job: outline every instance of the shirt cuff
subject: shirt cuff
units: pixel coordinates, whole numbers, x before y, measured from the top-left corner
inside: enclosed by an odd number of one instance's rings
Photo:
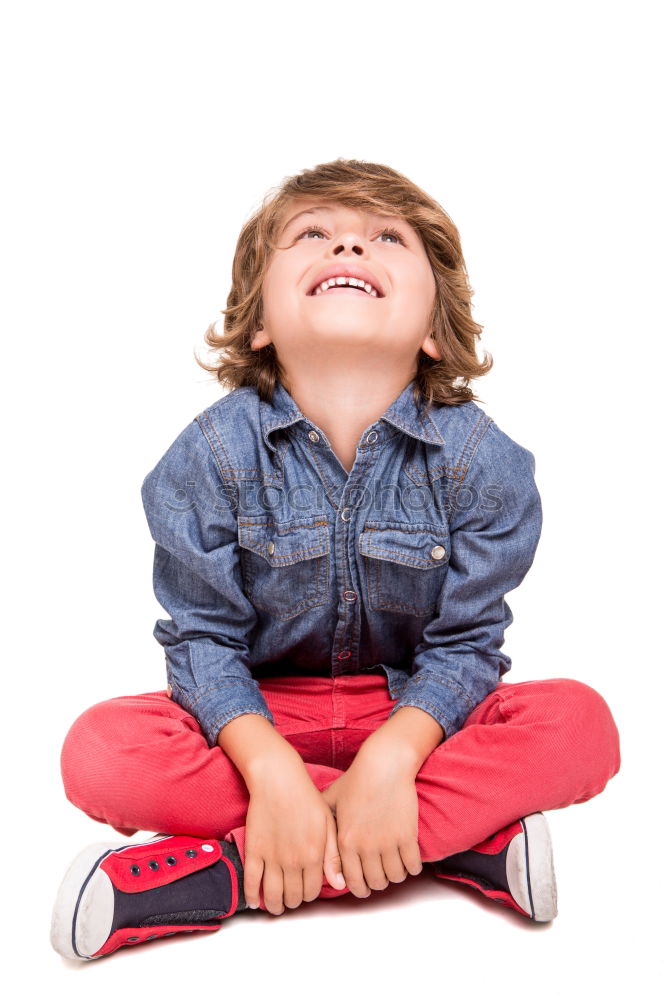
[[[274,718],[256,681],[234,677],[215,686],[195,692],[195,697],[188,697],[178,686],[172,677],[170,680],[171,696],[181,707],[196,719],[211,748],[216,746],[219,733],[224,726],[238,716],[245,714],[257,714],[262,716],[275,726]]]
[[[444,739],[448,739],[461,728],[471,712],[476,706],[465,690],[455,681],[446,677],[430,674],[424,670],[409,678],[401,695],[389,714],[388,719],[401,707],[410,706],[417,707],[427,712],[440,724],[444,731]]]

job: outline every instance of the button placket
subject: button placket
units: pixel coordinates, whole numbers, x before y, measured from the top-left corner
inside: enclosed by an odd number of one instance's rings
[[[377,461],[379,450],[364,447],[380,440],[380,435],[371,430],[361,441],[353,471],[344,481],[341,475],[340,464],[320,432],[312,428],[307,433],[306,440],[312,444],[306,450],[323,484],[332,507],[339,516],[334,518],[333,533],[333,551],[335,575],[340,584],[348,586],[342,591],[334,637],[332,656],[332,676],[336,677],[352,669],[360,638],[360,626],[354,605],[358,600],[357,589],[349,589],[349,583],[353,587],[358,569],[353,551],[350,551],[349,536],[345,526],[352,526],[357,507],[349,502],[357,489],[365,490],[370,471]],[[341,669],[345,664],[348,670]]]
[[[303,446],[308,459],[316,471],[333,510],[339,511],[339,493],[344,490],[345,484],[340,475],[339,463],[333,456],[332,450],[326,446],[325,440],[318,431],[311,429],[305,436],[315,447],[307,446],[299,433],[294,436]]]
[[[353,480],[351,475],[342,492],[339,509],[340,521],[336,520],[335,535],[336,570],[339,579],[353,583],[357,569],[355,564],[353,548],[350,544],[347,526],[352,527],[354,515],[358,512],[358,507],[344,503],[353,497],[357,489],[365,489],[370,469],[374,462],[370,454],[362,448],[359,453],[363,460],[355,464]],[[355,589],[344,589],[342,595],[343,601],[348,608],[348,614],[341,609],[335,636],[335,647],[344,646],[334,656],[336,662],[340,664],[346,663],[353,673],[352,662],[358,645],[360,626],[354,606],[359,598]],[[379,438],[375,431],[363,438],[362,446]],[[333,678],[343,672],[333,666]],[[337,556],[341,553],[341,561]]]

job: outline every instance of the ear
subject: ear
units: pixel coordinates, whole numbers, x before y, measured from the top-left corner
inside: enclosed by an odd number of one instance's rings
[[[442,356],[432,336],[433,335],[428,335],[424,340],[421,346],[422,350],[431,357],[436,360],[442,360]]]
[[[268,333],[262,328],[254,334],[254,335],[250,343],[251,349],[254,350],[258,350],[272,342]]]

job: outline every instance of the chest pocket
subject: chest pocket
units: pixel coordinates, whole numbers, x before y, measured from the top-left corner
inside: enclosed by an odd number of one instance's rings
[[[367,521],[360,536],[359,546],[365,568],[369,604],[371,608],[419,616],[432,615],[435,611],[448,566],[450,539],[448,528],[444,525],[390,521]]]
[[[328,523],[324,517],[279,523],[263,516],[256,519],[240,516],[238,524],[241,569],[246,594],[255,606],[282,620],[293,618],[310,608],[326,603],[329,589],[329,540]]]

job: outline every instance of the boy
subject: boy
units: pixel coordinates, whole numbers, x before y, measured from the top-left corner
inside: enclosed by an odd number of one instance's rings
[[[141,495],[155,546],[154,591],[171,618],[157,621],[154,634],[165,650],[168,691],[111,699],[83,712],[67,734],[61,757],[66,796],[87,814],[123,833],[159,829],[159,838],[136,844],[93,845],[78,856],[65,877],[53,910],[52,943],[66,958],[97,959],[125,945],[183,931],[214,929],[237,910],[259,906],[276,915],[305,901],[351,892],[361,898],[426,869],[439,878],[463,882],[534,920],[549,921],[557,912],[549,830],[542,812],[596,796],[620,767],[619,737],[603,696],[582,682],[564,678],[508,684],[501,679],[512,663],[501,647],[512,616],[504,595],[519,585],[533,561],[543,522],[532,453],[509,438],[477,404],[468,383],[492,367],[474,352],[481,328],[471,317],[471,295],[457,230],[441,207],[405,177],[385,165],[339,160],[289,178],[247,223],[239,237],[223,334],[209,327],[205,341],[221,353],[209,369],[230,392],[190,422],[144,481]]]

